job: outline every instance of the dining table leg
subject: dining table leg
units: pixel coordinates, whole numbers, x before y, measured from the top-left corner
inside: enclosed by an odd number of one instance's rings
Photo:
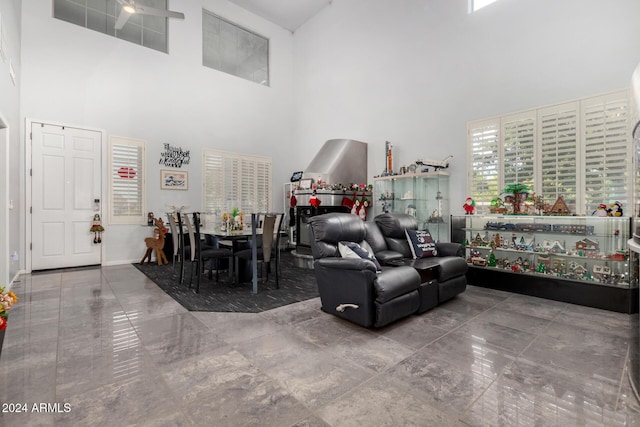
[[[258,217],[255,213],[251,213],[252,238],[252,272],[252,276],[253,294],[258,294],[258,287],[257,258],[257,241],[256,230],[258,225],[257,221]]]

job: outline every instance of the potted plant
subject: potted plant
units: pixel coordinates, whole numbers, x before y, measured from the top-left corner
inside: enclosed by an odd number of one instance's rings
[[[18,302],[18,298],[13,291],[7,292],[4,287],[0,287],[0,353],[1,355],[2,345],[4,338],[5,331],[7,327],[7,322],[8,316],[7,312],[14,304]]]

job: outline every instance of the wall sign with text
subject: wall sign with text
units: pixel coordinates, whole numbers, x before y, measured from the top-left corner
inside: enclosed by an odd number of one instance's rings
[[[167,143],[164,143],[164,152],[161,153],[161,157],[158,164],[168,167],[180,168],[184,165],[188,165],[190,160],[190,150],[184,150],[180,147],[174,147]]]

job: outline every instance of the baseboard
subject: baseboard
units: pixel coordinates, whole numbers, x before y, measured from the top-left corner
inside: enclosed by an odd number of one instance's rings
[[[14,283],[20,281],[18,280],[21,275],[26,274],[26,271],[24,270],[19,270],[15,275],[10,281],[10,282],[6,288],[7,291],[11,290],[12,287]]]
[[[105,266],[113,266],[126,264],[139,263],[141,259],[137,258],[136,259],[124,260],[119,260],[104,262],[100,265]]]

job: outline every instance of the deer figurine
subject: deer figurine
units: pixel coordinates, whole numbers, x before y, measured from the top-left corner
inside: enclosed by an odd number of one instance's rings
[[[140,264],[144,264],[146,258],[151,263],[151,254],[155,248],[158,265],[168,264],[168,261],[163,250],[165,242],[165,235],[166,229],[161,217],[154,219],[154,223],[156,227],[154,230],[154,237],[146,238],[145,242],[147,249],[140,263]]]

